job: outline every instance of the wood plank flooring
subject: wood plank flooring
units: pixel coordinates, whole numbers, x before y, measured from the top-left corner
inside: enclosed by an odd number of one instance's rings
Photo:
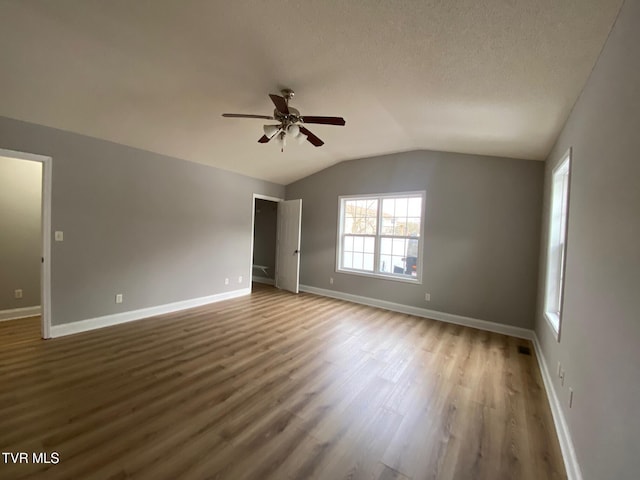
[[[518,345],[532,346],[528,341],[308,294],[293,295],[258,285],[250,296],[185,311],[52,340],[39,340],[39,318],[0,323],[0,452],[58,452],[59,464],[19,464],[0,462],[1,479],[403,479],[566,479],[551,413],[535,358],[517,353]]]

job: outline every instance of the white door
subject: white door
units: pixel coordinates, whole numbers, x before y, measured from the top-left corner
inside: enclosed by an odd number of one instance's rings
[[[302,200],[298,199],[296,200],[283,201],[278,203],[277,220],[276,276],[276,288],[283,289],[298,294],[299,281],[301,222]]]

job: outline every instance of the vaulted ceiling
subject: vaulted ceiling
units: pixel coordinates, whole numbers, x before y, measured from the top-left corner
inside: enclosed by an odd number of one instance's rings
[[[427,149],[544,160],[588,77],[619,10],[622,0],[376,0],[270,1],[142,0],[0,0],[0,115],[80,133],[285,184],[344,160],[414,149]],[[305,115],[338,115],[346,118],[346,127],[318,126],[308,127],[327,143],[318,149],[308,143],[288,146],[282,154],[276,144],[257,144],[265,120],[222,119],[221,112],[271,114],[274,106],[267,97],[287,86],[297,92],[292,104]]]

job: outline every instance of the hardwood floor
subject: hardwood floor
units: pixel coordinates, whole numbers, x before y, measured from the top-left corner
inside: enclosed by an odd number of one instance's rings
[[[307,294],[293,295],[258,285],[252,295],[182,312],[47,341],[39,340],[39,318],[0,323],[0,452],[59,452],[59,464],[6,464],[0,457],[0,478],[103,479],[316,479],[566,479],[552,418],[535,358],[517,353],[518,345],[532,346],[528,341]]]

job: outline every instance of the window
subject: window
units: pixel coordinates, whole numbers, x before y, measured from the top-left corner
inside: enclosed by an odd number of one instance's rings
[[[360,196],[342,196],[339,200],[339,223],[337,271],[381,277],[419,283],[421,279],[421,263],[424,192]]]
[[[562,314],[562,301],[563,293],[567,227],[569,192],[569,185],[571,150],[553,171],[552,176],[551,206],[549,214],[549,226],[547,250],[546,286],[544,308],[545,317],[550,324],[558,339]]]

